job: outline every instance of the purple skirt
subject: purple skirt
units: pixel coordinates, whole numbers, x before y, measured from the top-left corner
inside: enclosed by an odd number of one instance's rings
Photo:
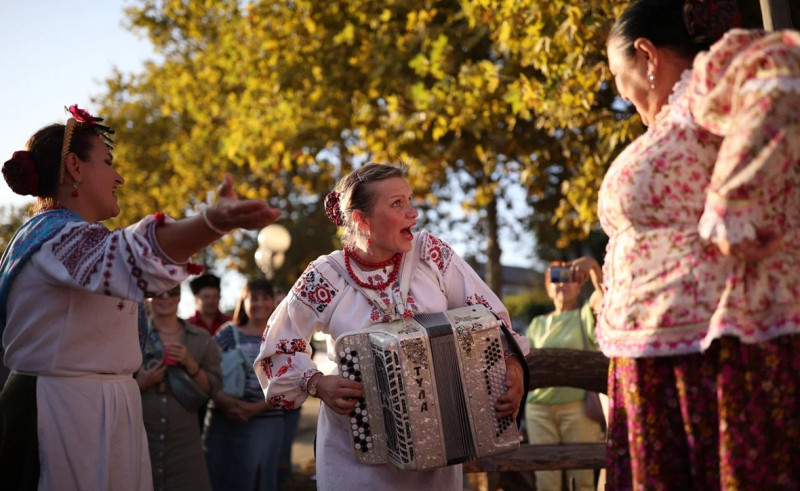
[[[705,353],[667,357],[611,359],[609,375],[609,428],[607,458],[607,489],[685,490],[746,489],[800,489],[800,347],[800,335],[786,335],[757,344],[743,344],[735,337],[724,337],[715,341]]]

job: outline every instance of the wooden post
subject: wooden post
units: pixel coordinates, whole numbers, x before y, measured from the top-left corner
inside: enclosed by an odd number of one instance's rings
[[[772,31],[792,28],[792,23],[790,15],[788,0],[760,0],[764,28],[768,31]]]

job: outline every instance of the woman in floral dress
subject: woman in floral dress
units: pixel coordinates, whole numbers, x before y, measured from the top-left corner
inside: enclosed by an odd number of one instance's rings
[[[640,0],[631,5],[614,25],[608,40],[609,65],[621,96],[634,104],[648,130],[618,155],[604,179],[599,200],[600,222],[610,238],[604,268],[606,294],[598,329],[601,348],[611,359],[608,482],[613,489],[796,489],[800,484],[800,357],[800,303],[800,234],[800,34],[792,31],[769,33],[729,28],[738,18],[734,1]]]

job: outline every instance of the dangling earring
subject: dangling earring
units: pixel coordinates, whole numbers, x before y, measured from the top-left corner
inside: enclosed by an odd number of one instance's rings
[[[650,89],[653,90],[655,89],[655,85],[654,80],[655,82],[655,76],[652,72],[648,71],[648,76],[647,74],[648,79],[650,82]]]
[[[78,189],[77,189],[79,184],[76,180],[73,184],[73,189],[71,193],[72,196],[77,198],[79,195]]]
[[[367,239],[367,243],[368,245],[372,243],[372,239],[371,239],[369,231],[366,231]]]

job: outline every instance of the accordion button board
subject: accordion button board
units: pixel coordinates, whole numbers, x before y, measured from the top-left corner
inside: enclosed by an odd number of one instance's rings
[[[412,318],[374,325],[367,329],[339,336],[335,345],[340,376],[363,383],[364,393],[349,416],[351,442],[356,459],[365,464],[381,464],[389,462],[404,470],[427,470],[516,450],[520,444],[513,417],[497,418],[494,403],[505,391],[505,366],[499,319],[484,306],[469,306],[440,313],[416,315]]]

